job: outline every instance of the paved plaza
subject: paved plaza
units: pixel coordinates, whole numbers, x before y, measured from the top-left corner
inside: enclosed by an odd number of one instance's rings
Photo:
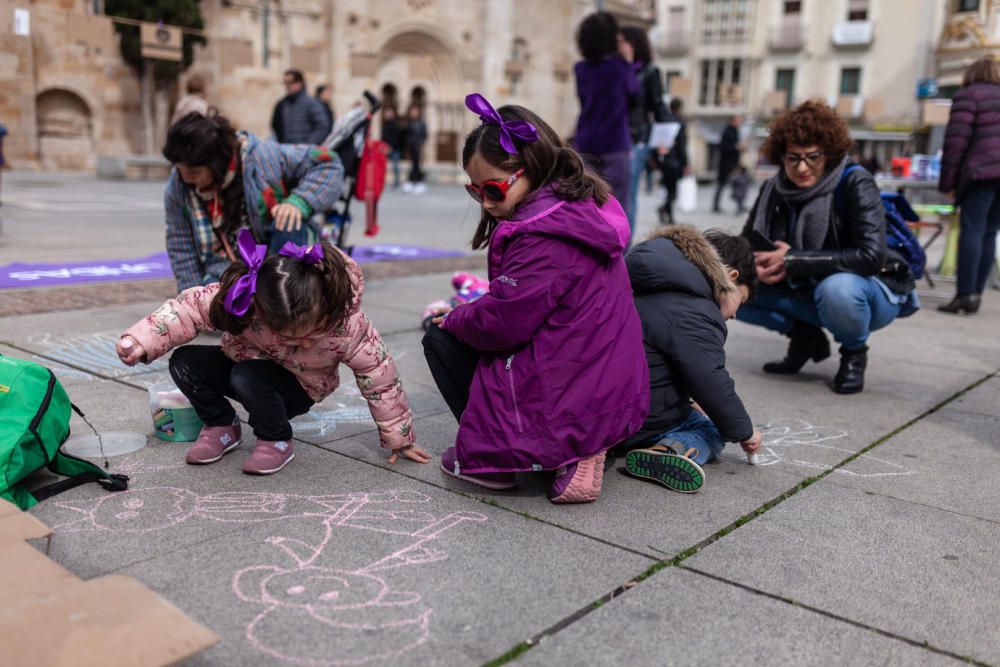
[[[838,360],[830,359],[789,379],[766,376],[760,365],[784,355],[786,339],[739,323],[730,324],[728,366],[765,443],[758,467],[749,466],[738,446],[730,444],[721,462],[707,465],[703,490],[685,496],[626,477],[609,459],[602,498],[587,506],[555,506],[546,499],[547,476],[525,474],[517,490],[493,493],[452,480],[439,470],[437,457],[453,443],[457,427],[423,361],[419,315],[425,304],[449,295],[451,266],[485,267],[484,259],[457,258],[390,271],[370,265],[363,305],[395,357],[416,418],[417,442],[436,456],[430,464],[388,464],[364,401],[345,367],[342,388],[295,423],[296,460],[278,475],[261,478],[240,474],[249,444],[212,466],[185,466],[185,445],[154,440],[137,452],[111,459],[112,469],[132,477],[129,491],[111,495],[94,485],[81,486],[30,510],[55,530],[51,555],[56,561],[84,579],[112,573],[131,574],[224,639],[189,665],[618,665],[899,665],[1000,664],[1000,293],[987,293],[981,314],[971,318],[940,315],[935,308],[954,286],[940,282],[921,312],[874,335],[865,393],[840,397],[829,390]],[[108,285],[112,304],[100,302],[101,287],[78,287],[90,295],[11,315],[0,290],[0,353],[37,360],[53,368],[72,398],[100,431],[152,434],[147,388],[168,377],[164,361],[130,369],[118,363],[113,347],[121,331],[158,306],[159,293],[138,282]],[[98,181],[84,175],[4,174],[0,264],[140,257],[163,250],[162,185]],[[463,250],[478,221],[478,209],[459,186],[434,186],[422,198],[389,191],[380,207],[380,242]],[[741,218],[694,213],[684,219],[702,227],[739,228]],[[641,197],[641,227],[654,228],[655,195]],[[22,302],[45,304],[55,291],[47,288],[17,292]],[[87,427],[74,415],[72,432],[84,435]],[[357,228],[351,241],[370,245]]]

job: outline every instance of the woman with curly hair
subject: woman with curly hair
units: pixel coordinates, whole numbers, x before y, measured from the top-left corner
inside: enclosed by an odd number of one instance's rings
[[[574,140],[575,147],[609,184],[615,197],[629,215],[630,195],[630,158],[632,139],[629,122],[629,109],[640,91],[639,79],[633,66],[625,57],[625,52],[631,57],[631,48],[622,36],[616,19],[609,12],[595,12],[585,18],[578,29],[577,44],[583,59],[574,68],[581,109]]]
[[[740,309],[738,319],[782,333],[790,338],[788,353],[782,361],[764,364],[765,373],[796,374],[810,359],[818,363],[830,356],[830,346],[823,329],[829,330],[840,346],[840,365],[832,390],[845,395],[863,391],[870,333],[889,325],[895,318],[910,315],[920,306],[913,291],[915,283],[906,260],[886,246],[886,221],[879,191],[871,174],[850,162],[848,155],[852,143],[847,126],[834,109],[819,101],[808,101],[773,120],[764,148],[771,162],[781,165],[779,172],[763,184],[742,234],[754,243],[758,277],[762,285],[756,297]]]
[[[192,287],[218,282],[231,261],[235,260],[236,236],[240,229],[248,227],[257,243],[267,246],[273,255],[288,241],[301,245],[317,242],[318,232],[308,221],[313,212],[327,210],[341,194],[344,184],[344,169],[336,153],[311,145],[288,145],[258,138],[250,132],[236,131],[225,117],[212,113],[206,116],[193,112],[180,119],[169,130],[163,154],[174,166],[167,182],[165,195],[166,247],[179,292]]]

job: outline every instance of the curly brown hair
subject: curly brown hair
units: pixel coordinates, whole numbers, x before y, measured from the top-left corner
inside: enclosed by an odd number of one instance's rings
[[[811,100],[781,114],[770,123],[768,136],[763,148],[770,162],[774,164],[781,164],[788,146],[818,146],[826,156],[828,165],[838,163],[850,150],[853,144],[847,125],[835,109],[819,100]]]

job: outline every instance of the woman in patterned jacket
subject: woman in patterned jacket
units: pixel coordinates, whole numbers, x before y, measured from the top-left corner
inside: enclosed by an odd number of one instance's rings
[[[248,132],[236,132],[224,116],[188,114],[170,128],[163,154],[174,166],[165,190],[166,246],[179,291],[195,286],[218,282],[223,272],[236,257],[234,253],[236,234],[243,228],[249,229],[258,243],[266,245],[273,254],[286,242],[306,244],[317,241],[317,231],[307,222],[314,211],[328,210],[341,194],[344,186],[344,171],[338,156],[324,148],[307,145],[285,145],[259,138]]]

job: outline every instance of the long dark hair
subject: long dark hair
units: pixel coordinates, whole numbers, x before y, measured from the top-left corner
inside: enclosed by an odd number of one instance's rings
[[[632,46],[634,53],[634,61],[645,65],[652,63],[652,51],[647,33],[640,28],[633,26],[624,26],[621,30],[622,37]]]
[[[242,226],[244,203],[241,161],[239,155],[239,144],[236,133],[227,118],[216,113],[205,116],[193,111],[179,120],[170,128],[162,152],[165,158],[173,164],[183,164],[196,167],[205,165],[212,171],[214,184],[221,186],[233,156],[236,156],[236,173],[232,183],[221,192],[223,221],[220,231],[229,236]]]
[[[221,288],[212,301],[209,312],[210,322],[215,329],[239,336],[253,321],[260,321],[275,331],[311,327],[325,331],[335,329],[342,324],[353,302],[354,290],[344,258],[336,248],[324,242],[322,246],[324,253],[323,261],[314,267],[301,260],[273,254],[265,259],[257,275],[256,290],[252,304],[244,316],[235,316],[224,308],[224,301],[227,293],[239,279],[248,273],[248,266],[241,260],[233,261],[221,277]]]
[[[555,194],[561,199],[568,201],[592,199],[602,206],[610,195],[610,187],[601,177],[587,167],[579,154],[572,148],[564,144],[556,132],[536,114],[521,106],[505,105],[496,110],[505,121],[527,121],[537,128],[539,139],[532,144],[515,140],[517,154],[508,154],[499,144],[499,126],[490,124],[482,124],[468,135],[464,144],[462,157],[463,167],[467,168],[473,157],[477,154],[490,165],[502,170],[512,172],[522,168],[533,190],[555,182]],[[484,210],[472,242],[472,249],[480,249],[488,245],[491,236],[498,223],[496,219]]]

